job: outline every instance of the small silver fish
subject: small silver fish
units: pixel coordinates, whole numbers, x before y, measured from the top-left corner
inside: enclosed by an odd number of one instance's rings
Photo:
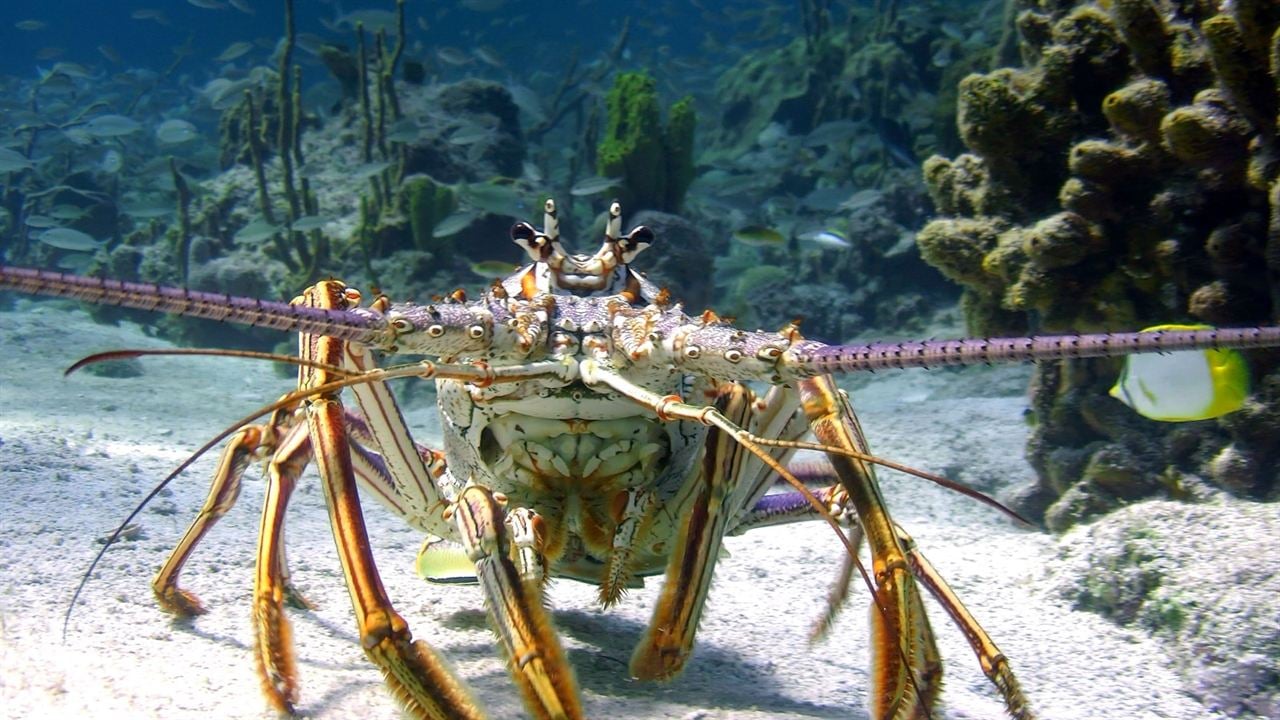
[[[525,160],[522,164],[522,177],[526,180],[535,185],[539,185],[543,184],[545,178],[540,167],[529,160]]]
[[[88,208],[79,208],[75,205],[71,205],[63,203],[63,204],[53,206],[49,210],[49,217],[72,223],[88,214]]]
[[[96,240],[91,236],[83,232],[71,228],[61,227],[55,227],[39,234],[37,239],[46,244],[56,248],[73,251],[86,252],[93,251],[103,246],[104,242]]]
[[[102,172],[113,175],[121,171],[124,165],[124,159],[121,153],[114,149],[108,149],[99,162],[99,168]]]
[[[125,136],[139,131],[143,128],[139,123],[123,115],[109,114],[95,117],[83,126],[84,131],[92,136],[100,138]]]
[[[475,212],[469,211],[458,211],[449,215],[444,218],[434,226],[432,231],[434,237],[446,237],[457,234],[477,220],[478,216]]]
[[[60,269],[76,274],[84,274],[94,259],[92,255],[85,253],[72,253],[61,256],[55,264]]]
[[[141,220],[168,216],[175,212],[175,205],[161,202],[135,202],[123,204],[120,208],[120,212],[134,219]]]
[[[570,190],[570,194],[576,196],[588,196],[595,195],[608,190],[621,184],[621,178],[615,178],[599,176],[594,176],[578,181]]]
[[[89,80],[94,77],[90,70],[84,66],[78,63],[62,61],[55,64],[50,68],[47,74],[51,76],[60,74],[74,79]]]
[[[391,163],[384,161],[373,161],[350,168],[347,174],[351,177],[362,180],[371,178],[381,173],[391,167]]]
[[[525,203],[522,194],[516,189],[510,186],[490,183],[475,183],[459,188],[459,195],[464,202],[477,208],[494,214],[512,216],[519,216]]]
[[[391,125],[388,129],[386,139],[393,142],[406,143],[412,142],[420,137],[422,129],[414,118],[403,118]]]
[[[163,25],[169,25],[169,21],[163,11],[157,9],[145,8],[135,9],[131,14],[131,18],[137,20],[151,20]]]
[[[952,63],[954,58],[952,45],[947,45],[940,47],[934,54],[931,59],[932,65],[939,68],[944,68],[948,66]]]
[[[175,118],[164,121],[156,127],[155,136],[159,143],[169,145],[180,144],[198,138],[199,132],[195,125],[185,120]]]
[[[106,59],[113,64],[118,65],[123,64],[123,59],[111,44],[101,44],[97,46],[98,52]]]
[[[78,220],[85,216],[89,211],[85,208],[67,204],[59,204],[52,207],[48,212],[49,217],[64,221],[73,221]]]
[[[826,249],[847,249],[853,247],[848,239],[838,232],[830,230],[821,230],[819,231],[807,232],[797,236],[798,240],[810,243]]]
[[[380,30],[384,30],[390,33],[394,33],[398,24],[397,14],[391,11],[371,9],[364,9],[350,12],[329,23],[322,21],[326,24],[330,24],[337,28],[343,28],[354,29],[357,24],[361,24],[367,32],[375,33]]]
[[[497,134],[495,130],[477,125],[472,125],[459,128],[449,135],[448,141],[450,144],[463,146],[486,142],[492,139]]]
[[[852,212],[860,210],[875,204],[880,201],[883,196],[883,192],[875,189],[863,189],[854,193],[838,205],[838,208],[844,210]]]
[[[226,47],[214,60],[218,62],[230,62],[245,55],[253,49],[253,44],[245,41],[237,41]]]
[[[300,232],[306,232],[319,229],[333,221],[333,218],[315,215],[307,215],[300,217],[291,224],[292,230]]]
[[[496,68],[502,68],[505,64],[502,59],[495,50],[484,46],[476,46],[472,51],[475,57],[479,59],[486,64]]]
[[[29,227],[39,229],[45,229],[59,227],[60,223],[55,218],[45,215],[33,214],[26,217],[25,224]]]
[[[513,101],[521,111],[527,114],[536,122],[541,122],[547,119],[546,113],[540,96],[534,91],[526,86],[516,83],[512,83],[507,86]]]
[[[445,46],[437,49],[436,54],[437,58],[448,65],[459,66],[463,66],[471,63],[472,59],[466,53],[459,49],[454,47]]]
[[[264,219],[258,218],[243,227],[233,235],[236,241],[249,243],[256,242],[268,239],[279,232],[281,228],[277,225],[269,223]]]
[[[461,0],[461,5],[466,8],[475,12],[482,13],[490,13],[495,12],[503,7],[505,0]]]
[[[814,128],[803,140],[803,146],[808,147],[816,147],[833,145],[850,140],[862,129],[860,125],[850,120],[838,120],[823,123]]]
[[[31,169],[35,166],[33,162],[20,152],[7,148],[0,148],[0,173],[5,173]]]
[[[815,188],[804,196],[801,200],[801,204],[812,209],[826,211],[832,211],[838,208],[843,201],[853,192],[853,187],[849,185],[834,187]]]

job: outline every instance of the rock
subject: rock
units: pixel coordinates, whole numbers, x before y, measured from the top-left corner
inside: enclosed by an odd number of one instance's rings
[[[1280,717],[1280,615],[1275,610],[1280,591],[1280,550],[1272,539],[1280,536],[1280,515],[1270,506],[1230,500],[1208,505],[1189,505],[1160,500],[1126,507],[1093,524],[1071,530],[1062,539],[1059,559],[1047,568],[1058,594],[1079,609],[1095,611],[1123,625],[1139,628],[1166,642],[1171,660],[1209,708],[1233,716],[1255,714],[1261,717]]]

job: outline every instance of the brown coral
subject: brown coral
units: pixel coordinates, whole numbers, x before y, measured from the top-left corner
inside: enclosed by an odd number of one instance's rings
[[[1216,4],[1150,0],[1076,1],[1016,0],[1022,66],[966,77],[959,86],[957,115],[960,136],[971,151],[953,159],[929,158],[924,177],[942,218],[927,225],[919,239],[923,257],[965,287],[965,309],[971,332],[990,333],[1006,330],[1013,312],[1039,330],[1133,329],[1147,325],[1196,319],[1227,326],[1276,320],[1280,271],[1280,143],[1275,133],[1280,99],[1280,5],[1266,0],[1238,0],[1220,11]],[[1110,495],[1127,499],[1158,491],[1165,472],[1197,472],[1239,493],[1246,484],[1227,480],[1205,460],[1220,454],[1209,446],[1194,454],[1149,450],[1172,441],[1170,432],[1152,423],[1092,423],[1083,409],[1104,402],[1119,365],[1075,360],[1070,372],[1042,373],[1033,404],[1039,418],[1031,443],[1031,460],[1041,473],[1041,487],[1027,496],[1090,496],[1080,483],[1106,485]],[[1125,474],[1110,474],[1104,484],[1081,463],[1049,463],[1102,441],[1127,457]],[[1280,454],[1280,434],[1268,441],[1234,442],[1232,467],[1273,467]],[[1280,486],[1273,476],[1266,482],[1249,482],[1247,495],[1273,496]],[[1220,448],[1232,439],[1220,433],[1201,442]],[[1255,369],[1268,374],[1277,361],[1261,356]],[[1227,422],[1234,436],[1245,430]]]

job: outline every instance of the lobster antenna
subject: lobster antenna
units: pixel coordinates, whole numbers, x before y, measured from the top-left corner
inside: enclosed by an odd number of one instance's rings
[[[344,368],[320,362],[283,354],[244,350],[207,348],[169,348],[165,349],[120,349],[91,354],[75,362],[64,371],[65,377],[87,366],[103,362],[131,359],[146,356],[200,356],[233,357],[266,360],[326,371],[341,376],[350,376],[356,374]]]
[[[409,363],[390,367],[358,372],[280,355],[269,359],[328,369],[344,377],[311,388],[292,391],[273,402],[262,406],[236,421],[201,446],[152,489],[116,528],[107,539],[81,578],[64,615],[62,638],[64,642],[73,610],[86,584],[107,550],[119,539],[125,529],[152,500],[180,474],[190,467],[197,459],[226,439],[260,417],[291,406],[302,400],[355,385],[423,374],[424,363]],[[204,354],[255,357],[262,354],[246,351],[224,350],[175,349],[171,350],[126,350],[101,353],[78,361],[72,369],[100,361],[140,355],[195,355]],[[499,378],[489,378],[487,382],[505,382]]]
[[[764,437],[751,434],[752,441],[764,446],[771,446],[832,453],[891,469],[929,481],[947,489],[977,500],[1006,514],[1012,518],[1028,526],[1033,526],[1031,522],[995,499],[977,490],[963,484],[933,473],[875,455],[854,450],[811,442],[784,440]]]
[[[80,579],[65,612],[62,630],[62,640],[65,644],[70,619],[79,597],[95,569],[107,551],[119,538],[126,528],[152,500],[156,497],[179,475],[187,469],[200,457],[226,439],[260,417],[295,403],[304,396],[300,397],[300,393],[295,392],[287,395],[275,402],[258,409],[253,414],[243,417],[208,441],[195,451],[154,487],[135,507],[108,537]]]
[[[805,376],[828,373],[838,374],[885,369],[921,368],[1099,357],[1205,349],[1253,349],[1280,346],[1280,326],[1257,326],[1253,327],[1191,330],[1158,330],[1138,332],[1084,334],[1007,338],[983,338],[846,345],[801,344],[793,348],[784,366]]]
[[[242,418],[211,439],[191,454],[145,496],[107,538],[76,586],[64,615],[61,639],[65,642],[71,616],[86,584],[107,551],[116,543],[127,527],[151,501],[179,475],[211,449],[259,417],[283,408],[312,393],[301,396],[295,392]],[[171,349],[124,349],[97,353],[78,360],[64,372],[64,376],[90,365],[102,362],[146,356],[223,356],[270,360],[324,370],[349,379],[358,375],[346,369],[293,356],[244,350],[175,348]]]
[[[0,289],[10,289],[25,293],[74,299],[97,304],[146,310],[270,328],[278,330],[323,335],[368,344],[377,344],[388,335],[388,331],[380,315],[374,312],[316,308],[143,283],[134,283],[87,277],[49,271],[0,266]]]

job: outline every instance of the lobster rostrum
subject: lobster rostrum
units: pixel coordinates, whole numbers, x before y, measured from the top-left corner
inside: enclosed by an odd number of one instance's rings
[[[270,456],[253,597],[257,666],[270,704],[291,713],[299,698],[285,602],[293,596],[284,559],[283,524],[291,493],[308,463],[318,470],[364,650],[410,713],[421,718],[480,718],[482,711],[435,650],[413,636],[383,588],[369,546],[358,495],[369,494],[421,532],[459,544],[471,562],[513,677],[533,718],[583,718],[574,677],[543,604],[543,585],[554,576],[597,584],[604,605],[615,603],[644,576],[664,575],[661,595],[629,665],[634,678],[664,681],[679,674],[689,658],[723,537],[767,525],[819,518],[834,526],[846,548],[845,567],[822,627],[828,626],[856,565],[872,594],[872,718],[930,718],[940,692],[942,667],[923,604],[922,585],[960,628],[1014,719],[1034,717],[1007,659],[889,513],[877,485],[870,453],[847,397],[831,376],[861,370],[1085,357],[1215,347],[1254,348],[1280,345],[1280,327],[841,345],[805,341],[793,324],[775,333],[742,331],[708,313],[692,318],[629,264],[657,239],[642,225],[623,235],[619,205],[611,206],[604,242],[594,255],[567,254],[560,241],[554,203],[547,200],[542,230],[521,222],[510,232],[532,261],[473,301],[459,295],[427,305],[391,303],[383,296],[361,309],[359,293],[336,280],[318,282],[288,304],[0,266],[0,288],[249,324],[299,333],[299,387],[218,438],[230,437],[204,507],[152,584],[162,606],[183,616],[203,612],[199,599],[178,586],[180,570],[206,532],[235,502],[242,473],[256,456]],[[407,375],[436,379],[444,447],[435,450],[414,443],[386,382]],[[375,367],[372,350],[428,356],[429,360],[385,368]],[[788,464],[801,448],[823,451],[827,465]],[[872,562],[863,570],[856,553],[865,539]],[[344,407],[339,394],[349,389],[360,412]],[[147,353],[118,350],[80,362]],[[747,383],[770,386],[760,396]]]

